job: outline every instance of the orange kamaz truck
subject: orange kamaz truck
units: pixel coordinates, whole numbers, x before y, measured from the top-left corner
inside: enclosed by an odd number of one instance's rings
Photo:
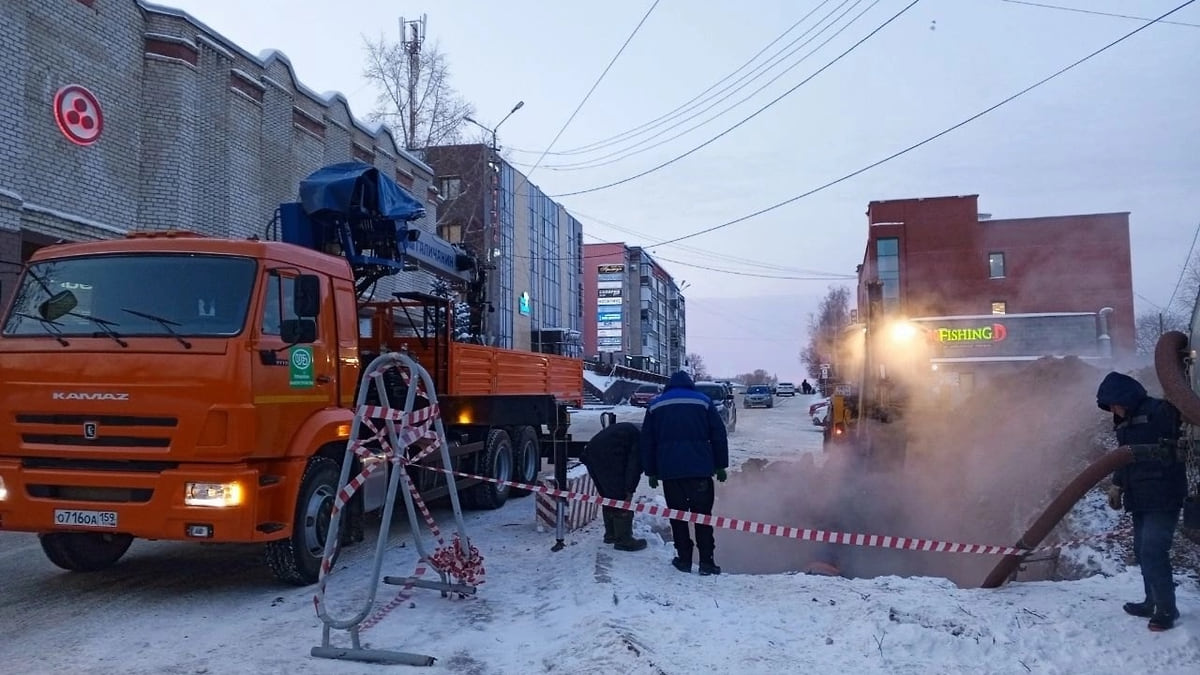
[[[349,163],[323,167],[300,184],[300,201],[279,206],[275,230],[278,239],[218,239],[182,232],[139,233],[122,239],[52,246],[36,252],[24,271],[0,329],[0,530],[36,532],[49,559],[62,568],[86,573],[116,564],[135,538],[266,544],[267,561],[280,580],[301,585],[315,582],[354,412],[361,368],[385,350],[408,350],[433,376],[456,469],[477,475],[532,483],[552,449],[564,465],[571,407],[582,405],[582,368],[579,359],[453,341],[453,303],[434,293],[398,293],[391,299],[365,301],[369,290],[385,277],[422,268],[461,288],[477,309],[486,304],[481,266],[465,250],[407,225],[424,214],[420,202],[367,164]],[[465,507],[497,508],[511,495],[509,487],[468,479],[456,483]],[[377,471],[352,502],[347,518],[356,519],[383,506],[386,473]],[[444,472],[408,468],[427,500],[449,492]],[[404,384],[399,377],[386,381],[390,401],[404,401]]]

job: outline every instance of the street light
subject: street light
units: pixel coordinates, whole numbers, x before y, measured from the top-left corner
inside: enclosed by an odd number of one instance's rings
[[[491,134],[491,144],[493,151],[498,150],[497,143],[497,132],[501,125],[513,114],[523,107],[524,101],[518,101],[508,114],[498,123],[490,129],[481,123],[469,116],[464,116],[464,120],[477,126]]]
[[[523,107],[524,101],[518,101],[510,111],[500,122],[490,129],[470,116],[464,116],[464,120],[479,127],[491,135],[491,157],[490,166],[491,172],[493,208],[490,210],[494,217],[484,226],[491,230],[493,241],[489,242],[487,229],[482,233],[488,254],[487,259],[489,263],[497,256],[499,250],[496,246],[499,227],[499,207],[496,201],[498,197],[498,175],[500,171],[500,162],[497,136],[498,128],[513,114]],[[487,331],[481,320],[480,330],[482,334]],[[485,198],[485,213],[489,212]],[[494,279],[489,277],[489,287]],[[489,291],[489,298],[493,295]]]

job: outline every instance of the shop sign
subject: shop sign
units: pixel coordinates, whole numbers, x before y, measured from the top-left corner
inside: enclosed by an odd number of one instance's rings
[[[597,290],[597,297],[606,298],[622,297],[622,288],[602,288]]]
[[[1001,324],[994,324],[989,326],[966,328],[936,328],[936,334],[939,342],[952,344],[998,342],[1004,340],[1007,336],[1007,329]]]
[[[81,85],[71,84],[58,89],[53,100],[53,113],[59,130],[68,140],[77,145],[87,146],[96,142],[102,134],[104,126],[104,118],[97,96]]]
[[[597,297],[597,304],[602,306],[606,306],[613,305],[619,306],[623,304],[623,298],[619,297]]]
[[[525,316],[529,316],[531,312],[531,300],[529,292],[525,290],[519,297],[519,313]]]
[[[597,266],[598,274],[623,274],[625,269],[625,264],[603,264]]]
[[[621,322],[623,314],[622,315],[621,307],[616,307],[606,308],[602,311],[598,312],[597,317],[598,322]]]

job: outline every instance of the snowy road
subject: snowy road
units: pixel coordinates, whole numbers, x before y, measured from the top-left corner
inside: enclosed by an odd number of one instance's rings
[[[682,575],[668,565],[672,549],[650,532],[664,524],[639,515],[638,530],[652,538],[649,549],[628,555],[601,545],[598,523],[569,536],[567,549],[552,554],[553,537],[533,528],[533,499],[525,496],[496,511],[468,513],[469,532],[485,557],[488,579],[472,600],[445,599],[423,590],[363,635],[368,646],[419,652],[439,657],[433,671],[461,673],[757,673],[855,671],[870,673],[982,672],[1001,673],[1186,673],[1200,661],[1200,594],[1192,580],[1180,577],[1181,625],[1171,633],[1149,634],[1142,621],[1121,614],[1119,604],[1141,591],[1137,573],[1111,562],[1111,574],[1073,582],[1016,584],[997,591],[964,590],[938,579],[885,577],[853,580],[801,575]],[[33,536],[0,532],[0,671],[18,673],[343,673],[402,672],[399,668],[319,660],[308,655],[321,636],[311,591],[276,585],[252,548],[139,542],[115,569],[91,575],[64,574],[45,561]],[[770,410],[739,410],[739,424],[731,440],[734,464],[753,458],[795,458],[820,449],[820,436],[807,420],[807,397],[795,397]],[[345,551],[330,589],[335,600],[353,597],[353,585],[367,573],[366,546]],[[391,549],[384,568],[386,574],[408,574],[416,560],[412,544]],[[408,529],[398,522],[392,538],[399,544]],[[576,418],[580,430],[596,411],[585,411]],[[394,587],[382,587],[380,599],[391,599]]]

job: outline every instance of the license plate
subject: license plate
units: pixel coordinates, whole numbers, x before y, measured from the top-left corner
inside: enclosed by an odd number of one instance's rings
[[[56,509],[54,513],[55,525],[67,527],[82,527],[108,529],[115,529],[118,524],[118,517],[117,512],[109,511],[100,511]]]

